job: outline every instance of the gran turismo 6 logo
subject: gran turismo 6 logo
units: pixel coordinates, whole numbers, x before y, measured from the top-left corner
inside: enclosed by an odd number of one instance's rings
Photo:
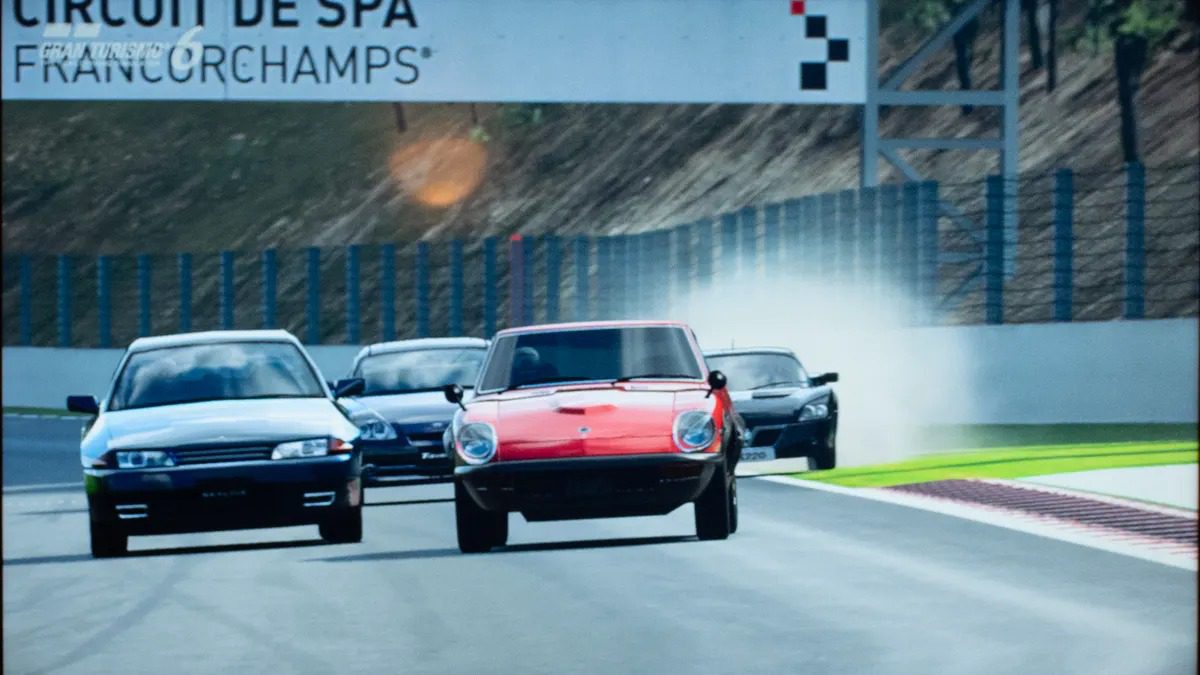
[[[827,16],[809,11],[808,3],[803,0],[790,0],[791,15],[803,17],[804,21],[805,38],[821,40],[825,43],[825,56],[823,60],[804,61],[799,64],[799,86],[801,90],[812,91],[823,91],[829,88],[829,69],[831,63],[848,62],[850,57],[849,39],[841,37],[831,37],[830,28]]]

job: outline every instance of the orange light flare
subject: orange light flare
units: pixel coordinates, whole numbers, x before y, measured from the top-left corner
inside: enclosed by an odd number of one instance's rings
[[[468,139],[451,137],[419,141],[400,147],[393,152],[389,161],[391,174],[404,192],[420,203],[433,207],[447,207],[462,201],[476,190],[482,181],[486,171],[487,151],[483,144]]]

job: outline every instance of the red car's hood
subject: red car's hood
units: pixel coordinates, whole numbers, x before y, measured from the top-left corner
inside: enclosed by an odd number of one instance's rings
[[[495,427],[499,442],[500,459],[619,454],[635,452],[673,452],[672,429],[677,412],[693,409],[712,410],[712,399],[705,399],[706,390],[701,385],[628,383],[617,385],[587,386],[515,392],[476,402],[471,407],[471,421],[487,421]]]

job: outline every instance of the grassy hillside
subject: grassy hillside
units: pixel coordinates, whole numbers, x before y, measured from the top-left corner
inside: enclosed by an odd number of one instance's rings
[[[671,224],[754,203],[853,186],[857,181],[859,112],[849,107],[622,105],[553,105],[542,108],[538,122],[525,109],[487,105],[405,105],[408,130],[399,134],[391,105],[342,104],[6,102],[3,111],[3,241],[6,252],[155,253],[395,241],[478,233],[627,231]],[[1120,163],[1116,93],[1110,55],[1064,50],[1060,59],[1060,88],[1046,94],[1044,72],[1022,71],[1022,169],[1114,167]],[[1200,139],[1197,39],[1192,32],[1177,35],[1147,69],[1142,96],[1146,164],[1157,165],[1195,157]],[[883,128],[893,135],[972,134],[995,128],[995,111],[978,109],[966,118],[954,109],[895,109],[884,116]],[[992,154],[912,153],[911,161],[934,177],[952,183],[996,171]],[[994,9],[978,42],[975,71],[979,87],[995,85],[999,50]],[[952,55],[947,50],[912,80],[916,87],[954,86]],[[881,54],[892,65],[921,38],[911,27],[887,27]],[[1062,3],[1070,8],[1062,33],[1079,27],[1081,3]],[[450,200],[455,189],[470,190],[462,200],[447,206],[421,202]],[[429,185],[429,176],[446,172],[449,184]]]

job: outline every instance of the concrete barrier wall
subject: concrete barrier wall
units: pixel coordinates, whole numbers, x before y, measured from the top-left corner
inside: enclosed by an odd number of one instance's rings
[[[935,421],[950,424],[1195,422],[1197,418],[1198,324],[1196,319],[936,327],[914,329],[920,343],[928,343],[934,353],[939,343],[966,345],[969,356],[966,382],[970,382],[975,403],[968,413]],[[118,350],[4,347],[3,352],[3,405],[61,408],[68,393],[104,394],[122,351]],[[309,349],[328,380],[345,375],[358,346],[320,346]]]

